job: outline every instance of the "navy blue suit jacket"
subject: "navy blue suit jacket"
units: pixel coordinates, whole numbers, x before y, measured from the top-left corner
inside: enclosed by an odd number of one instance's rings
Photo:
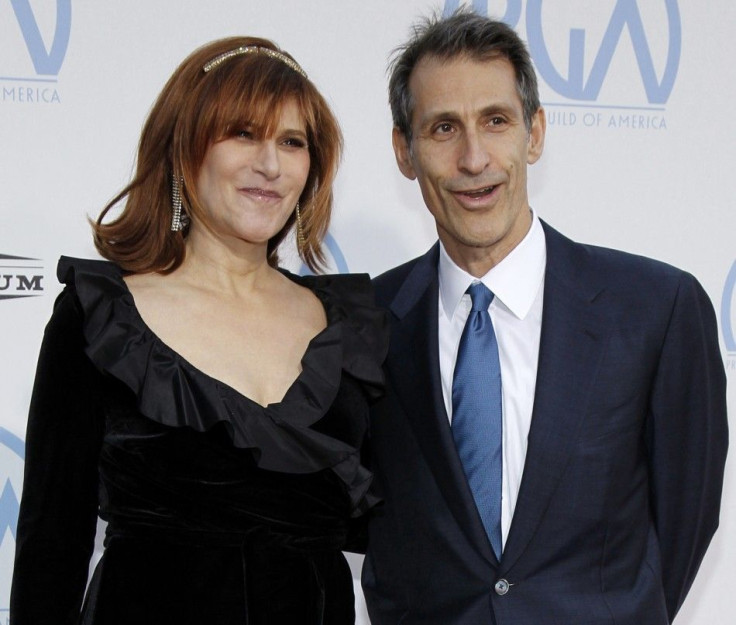
[[[704,290],[691,275],[659,262],[611,250],[574,243],[544,224],[547,252],[540,351],[533,413],[522,485],[501,562],[496,561],[479,518],[452,439],[441,391],[437,343],[438,245],[423,256],[375,278],[377,301],[389,311],[392,327],[391,346],[386,364],[387,392],[372,414],[371,451],[377,486],[384,501],[371,517],[363,583],[372,625],[662,625],[670,623],[685,598],[718,522],[727,440],[725,380],[713,308]],[[508,593],[500,594],[493,587],[502,579],[509,583]]]

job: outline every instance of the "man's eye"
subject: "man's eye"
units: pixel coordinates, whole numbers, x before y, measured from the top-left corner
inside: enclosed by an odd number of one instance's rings
[[[440,135],[444,135],[452,133],[454,129],[453,124],[446,122],[438,124],[434,127],[434,134]]]

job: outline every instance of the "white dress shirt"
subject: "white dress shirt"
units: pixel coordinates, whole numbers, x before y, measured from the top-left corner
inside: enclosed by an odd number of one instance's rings
[[[518,496],[526,455],[535,391],[542,318],[544,275],[546,263],[546,245],[543,231],[537,215],[532,212],[532,224],[526,236],[509,255],[479,280],[495,294],[488,309],[498,342],[502,385],[503,441],[502,519],[502,540],[505,545]],[[480,281],[453,263],[440,242],[439,271],[439,304],[438,327],[440,368],[443,394],[447,415],[452,421],[452,380],[461,335],[471,307],[470,296],[464,292],[472,283]]]

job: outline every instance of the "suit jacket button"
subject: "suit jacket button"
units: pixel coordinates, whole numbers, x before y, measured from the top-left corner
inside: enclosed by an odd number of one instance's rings
[[[510,588],[510,584],[507,580],[502,578],[496,581],[494,587],[495,592],[500,596],[507,594]]]

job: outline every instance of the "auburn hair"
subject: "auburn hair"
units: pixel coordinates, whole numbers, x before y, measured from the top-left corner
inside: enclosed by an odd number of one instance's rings
[[[321,245],[328,228],[333,201],[332,188],[342,150],[342,135],[336,120],[326,101],[310,81],[281,60],[265,54],[242,54],[231,56],[206,73],[202,66],[220,55],[242,46],[258,46],[286,54],[265,38],[231,37],[207,43],[189,55],[173,73],[156,100],[142,129],[137,155],[135,175],[127,186],[104,207],[96,221],[92,223],[94,242],[100,254],[131,273],[156,272],[169,273],[183,262],[188,226],[177,232],[171,230],[172,206],[172,179],[181,179],[183,211],[206,224],[207,219],[197,196],[196,181],[205,155],[212,144],[234,135],[243,127],[253,127],[261,137],[270,137],[277,128],[283,104],[294,101],[306,125],[310,164],[308,179],[299,199],[304,243],[298,250],[302,261],[314,272],[326,263]],[[268,263],[278,265],[278,248],[296,221],[293,212],[285,226],[268,241]],[[119,215],[105,223],[109,211],[124,200],[125,204]]]

